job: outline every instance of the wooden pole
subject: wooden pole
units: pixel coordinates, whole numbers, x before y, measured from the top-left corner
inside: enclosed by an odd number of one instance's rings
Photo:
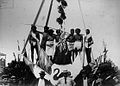
[[[83,62],[82,67],[84,67],[85,59],[85,38],[84,40],[85,36],[83,36]]]
[[[42,0],[42,2],[39,9],[34,21],[32,25],[35,25],[37,21],[40,14],[42,8],[45,1],[46,0]],[[23,55],[24,52],[29,39],[29,35],[31,34],[31,29],[29,33],[29,34],[23,48],[22,53]]]
[[[51,0],[51,4],[50,5],[48,14],[46,22],[46,25],[44,26],[48,26],[48,24],[51,12],[53,3],[53,0]]]
[[[42,2],[39,9],[37,14],[33,23],[33,25],[35,25],[37,21],[41,11],[44,3],[45,1],[46,0],[42,0]]]

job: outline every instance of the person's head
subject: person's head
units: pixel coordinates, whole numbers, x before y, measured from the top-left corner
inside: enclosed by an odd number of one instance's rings
[[[53,35],[54,31],[53,29],[49,29],[48,32],[49,35]]]
[[[44,71],[42,71],[38,74],[40,74],[40,78],[43,79],[44,79],[45,74],[46,75]]]
[[[49,29],[49,27],[45,26],[44,28],[44,32],[46,32],[47,33]]]
[[[90,32],[90,30],[88,29],[86,29],[86,34],[89,34]]]
[[[93,67],[95,64],[96,63],[90,62],[89,65],[91,67]]]
[[[67,70],[64,70],[63,72],[63,76],[66,77],[67,77],[71,76],[71,72]]]
[[[72,34],[74,34],[74,29],[71,29],[70,32]]]
[[[56,34],[59,35],[61,34],[61,32],[59,28],[57,31],[56,29]]]
[[[35,34],[37,27],[34,25],[32,25],[31,28],[31,29]]]
[[[75,34],[80,34],[81,30],[78,28],[76,28],[75,32],[77,33]]]

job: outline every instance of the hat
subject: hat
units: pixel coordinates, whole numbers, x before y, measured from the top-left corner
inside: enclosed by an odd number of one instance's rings
[[[42,75],[46,75],[44,71],[42,71],[38,74]]]

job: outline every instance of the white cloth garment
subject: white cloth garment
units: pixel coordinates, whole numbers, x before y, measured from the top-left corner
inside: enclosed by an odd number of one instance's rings
[[[88,39],[93,36],[90,34],[89,34],[85,36],[85,47],[87,48],[91,48],[92,47],[92,43],[89,47],[88,44],[89,44]],[[92,40],[91,40],[90,43],[94,41]]]
[[[53,56],[54,54],[54,41],[47,41],[46,46],[46,51],[47,55],[49,55]]]
[[[39,79],[38,86],[45,86],[45,82],[44,79]]]
[[[74,45],[74,49],[77,48],[77,50],[81,49],[82,45],[83,44],[79,41],[75,41]]]
[[[74,42],[67,42],[68,48],[69,50],[73,50],[74,48]]]

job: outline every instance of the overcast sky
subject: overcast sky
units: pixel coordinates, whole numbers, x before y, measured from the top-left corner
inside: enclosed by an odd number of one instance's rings
[[[108,58],[112,59],[115,64],[119,66],[120,66],[119,60],[120,62],[120,44],[120,34],[119,36],[120,28],[120,10],[119,12],[120,4],[120,0],[80,0],[82,10],[85,23],[86,27],[91,29],[91,33],[92,33],[94,39],[93,54],[95,58],[102,54],[103,48],[103,39],[107,45],[108,53]],[[30,26],[25,24],[32,24],[33,22],[42,0],[0,0],[0,52],[6,53],[7,55],[7,62],[10,62],[13,57],[13,52],[17,53],[17,40],[19,40],[21,48],[22,51],[23,45],[23,40],[26,39],[28,34],[30,30]],[[83,34],[84,32],[84,27],[82,18],[81,13],[79,7],[78,0],[66,0],[68,4],[68,6],[65,10],[67,18],[63,26],[67,29],[64,30],[68,31],[72,28],[76,28],[79,27],[82,31]],[[57,11],[57,6],[60,4],[55,0],[54,0],[52,12],[50,17],[50,21],[48,26],[56,28],[60,28],[60,27],[56,21],[56,18],[60,16],[59,15]],[[50,0],[46,0],[38,20],[37,25],[42,25],[44,26],[46,21],[46,17],[48,12],[48,8],[50,3]],[[39,27],[38,30],[42,30],[43,29]],[[5,3],[1,2],[3,1],[7,2]]]

